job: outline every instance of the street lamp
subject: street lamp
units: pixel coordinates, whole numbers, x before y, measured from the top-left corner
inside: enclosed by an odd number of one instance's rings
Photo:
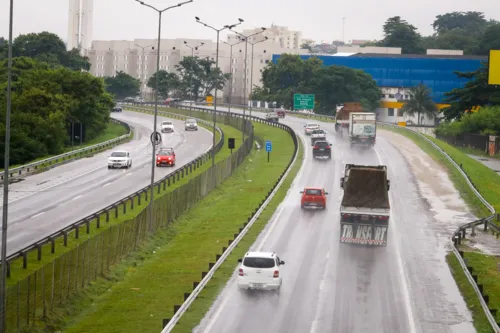
[[[12,68],[12,53],[13,31],[13,0],[10,0],[9,29],[8,58],[7,103],[6,109],[5,132],[5,143],[4,166],[3,202],[2,227],[1,262],[0,305],[0,333],[4,333],[6,330],[6,290],[7,268],[6,256],[7,252],[7,240],[8,218],[8,205],[9,183],[10,146],[11,107],[12,109],[11,96]]]
[[[253,88],[253,74],[254,56],[254,45],[268,40],[269,38],[266,36],[264,39],[256,42],[248,42],[252,45],[251,52],[251,68],[250,87],[250,93],[252,92]],[[251,106],[250,109],[250,117],[251,115],[253,106]],[[264,49],[264,53],[266,52]]]
[[[230,46],[230,71],[231,75],[232,75],[232,67],[233,61],[232,57],[233,47],[234,46],[243,42],[243,41],[238,42],[233,44],[228,43],[224,41],[222,42]],[[231,110],[232,98],[232,91],[233,89],[232,84],[233,80],[232,76],[231,77],[230,82],[229,97],[229,101],[228,112],[232,111]]]
[[[189,48],[191,49],[192,53],[192,57],[194,57],[194,50],[198,50],[198,48],[206,44],[203,42],[200,43],[200,45],[194,46],[195,47],[188,45],[188,41],[184,41],[184,45]]]
[[[149,205],[150,211],[149,228],[151,228],[153,221],[154,211],[153,207],[154,203],[154,181],[155,169],[156,145],[156,141],[153,142],[153,140],[156,140],[157,125],[158,107],[158,96],[159,78],[159,74],[156,75],[155,104],[154,121],[152,137],[152,163],[151,168],[150,203]],[[181,6],[185,4],[193,2],[193,0],[189,0],[160,10],[144,2],[139,0],[134,0],[137,2],[156,11],[159,15],[158,22],[158,36],[157,59],[157,68],[156,72],[158,73],[160,66],[160,52],[161,30],[161,23],[162,13],[170,9],[176,8]]]
[[[239,22],[235,24],[230,25],[226,25],[219,29],[202,22],[199,17],[195,17],[197,23],[201,24],[215,31],[217,35],[216,54],[216,69],[218,69],[219,49],[219,36],[220,32],[226,29],[231,29],[243,23],[244,19],[238,18]],[[215,90],[214,96],[213,127],[213,137],[212,160],[212,168],[215,164],[215,155],[216,133],[216,128],[215,130],[216,122],[216,118],[217,96],[217,92],[218,88],[216,85]],[[215,187],[215,172],[213,172],[214,182]]]
[[[200,45],[193,47],[189,45],[187,41],[184,41],[184,45],[189,48],[191,49],[191,53],[192,53],[191,57],[194,57],[194,51],[205,44],[204,42],[201,42]],[[190,75],[189,80],[189,85],[191,86],[190,93],[191,94],[190,99],[190,104],[192,107],[193,101],[193,97],[192,80],[192,75]],[[191,114],[191,107],[190,109],[190,116]]]
[[[141,89],[143,96],[142,95],[143,99],[145,97],[144,88],[144,84],[143,80],[145,80],[144,74],[145,70],[145,49],[151,47],[154,49],[154,45],[152,45],[144,46],[144,47],[137,44],[133,44],[141,49],[142,49],[142,65],[140,70],[141,76]]]
[[[245,58],[244,73],[245,71],[244,80],[244,89],[243,87],[244,92],[243,96],[244,100],[243,119],[245,120],[246,110],[248,102],[246,97],[247,93],[246,85],[247,77],[247,59],[248,51],[247,53],[248,45],[248,38],[252,37],[261,33],[265,31],[266,29],[265,27],[261,27],[261,30],[254,33],[246,36],[233,30],[230,27],[230,30],[239,36],[240,36],[240,39],[244,39],[245,41]],[[242,142],[244,142],[245,132],[246,123],[244,121],[242,138]]]

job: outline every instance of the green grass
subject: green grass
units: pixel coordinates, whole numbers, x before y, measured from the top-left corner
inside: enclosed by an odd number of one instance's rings
[[[473,274],[478,275],[478,283],[483,284],[484,293],[489,296],[489,309],[500,309],[500,286],[498,282],[500,279],[500,273],[497,267],[498,259],[497,257],[485,255],[473,252],[465,252],[464,257],[467,261],[469,266],[474,268]],[[453,253],[449,253],[446,258],[456,282],[468,306],[472,313],[474,325],[478,333],[492,333],[494,332],[490,326],[486,316],[483,311],[477,296],[474,290],[467,279],[456,257]],[[500,317],[498,313],[496,319],[498,323]]]
[[[46,265],[51,263],[63,254],[73,250],[79,245],[91,238],[95,237],[111,227],[122,223],[139,215],[140,212],[147,207],[149,200],[145,200],[145,193],[140,198],[141,205],[137,196],[134,201],[134,210],[129,200],[126,204],[126,213],[123,213],[123,205],[120,205],[118,218],[114,213],[110,214],[109,222],[105,222],[105,213],[101,219],[100,228],[96,228],[97,223],[96,219],[90,221],[91,226],[88,235],[86,232],[86,226],[84,225],[79,228],[79,238],[75,239],[75,231],[68,233],[68,243],[65,248],[62,237],[56,238],[56,253],[50,254],[51,244],[47,244],[42,247],[42,260],[38,261],[37,256],[37,251],[30,251],[28,254],[28,266],[26,269],[22,267],[22,258],[11,261],[11,275],[7,281],[7,285],[11,286],[23,280],[35,271]],[[183,185],[188,183],[190,179],[204,172],[211,167],[211,163],[207,162],[199,168],[180,180],[161,190],[160,194],[155,190],[155,200],[160,198],[170,192]],[[226,136],[240,137],[242,132],[230,126],[220,125]],[[227,158],[231,154],[226,144],[216,155],[216,163]],[[220,134],[216,132],[217,137],[216,140],[220,140]],[[239,147],[238,140],[236,140],[237,145],[236,149]]]
[[[159,231],[155,238],[141,255],[142,260],[132,259],[120,265],[119,283],[112,286],[105,281],[98,281],[93,288],[101,291],[110,290],[99,295],[95,295],[85,302],[77,301],[80,305],[72,305],[68,307],[82,309],[86,304],[85,310],[71,320],[63,331],[67,333],[78,332],[122,332],[154,332],[160,330],[162,318],[172,318],[174,305],[180,305],[183,301],[184,293],[193,291],[193,282],[201,280],[201,271],[208,271],[208,264],[215,261],[216,254],[221,254],[223,249],[259,204],[284,170],[293,153],[293,145],[290,135],[284,131],[261,124],[255,123],[255,135],[262,143],[266,140],[272,140],[275,148],[269,164],[265,151],[253,151],[232,176],[210,193],[197,205],[183,215],[169,228]],[[248,238],[252,239],[271,215],[274,209],[270,208],[253,228]],[[274,208],[284,196],[286,191],[282,191],[274,201]],[[249,245],[247,240],[238,250]],[[215,281],[222,277],[219,272]],[[227,277],[227,269],[222,275]],[[101,283],[105,284],[100,287],[96,286]],[[290,185],[290,177],[286,185]],[[155,253],[149,253],[153,248]]]
[[[500,210],[500,176],[490,169],[469,156],[461,149],[450,145],[440,140],[427,136],[431,140],[448,154],[456,163],[460,165],[484,198],[498,211]],[[492,215],[488,209],[479,201],[462,176],[450,162],[437,150],[430,144],[415,134],[403,129],[381,125],[381,129],[388,130],[405,136],[412,140],[425,152],[438,162],[447,168],[450,178],[466,203],[476,216],[481,217]],[[500,275],[497,265],[499,261],[497,257],[474,252],[464,252],[468,265],[474,269],[474,274],[478,274],[478,283],[484,284],[484,291],[490,298],[490,308],[500,310]],[[481,307],[478,298],[453,253],[448,253],[447,258],[448,264],[464,299],[473,316],[475,327],[478,333],[488,333],[493,332]],[[496,316],[498,321],[500,316]]]
[[[121,136],[127,134],[127,130],[125,126],[113,122],[109,122],[104,132],[93,139],[79,146],[75,141],[74,146],[65,148],[62,154],[94,145],[108,141]],[[48,158],[56,156],[61,154],[57,154],[51,155],[44,156],[28,162],[21,164],[11,165],[10,168],[14,168],[19,167],[23,165],[34,163]],[[43,168],[51,165],[58,162],[51,162],[38,167],[43,169]],[[90,152],[86,154],[78,155],[80,157],[88,155],[94,154],[98,151]],[[129,138],[129,140],[133,138],[133,133]],[[4,171],[1,168],[0,171]]]

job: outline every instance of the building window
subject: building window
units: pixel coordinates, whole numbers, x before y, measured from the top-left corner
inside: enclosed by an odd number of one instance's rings
[[[269,60],[265,60],[266,65],[268,62],[269,64]]]
[[[409,99],[409,95],[404,95],[405,100],[406,99]]]
[[[398,117],[403,117],[403,113],[401,109],[397,109],[397,113]]]
[[[386,95],[385,94],[381,94],[380,98],[382,99],[386,98]]]
[[[389,98],[395,98],[395,95],[393,94],[389,94]]]
[[[388,108],[388,115],[389,117],[393,117],[394,115],[394,108]]]

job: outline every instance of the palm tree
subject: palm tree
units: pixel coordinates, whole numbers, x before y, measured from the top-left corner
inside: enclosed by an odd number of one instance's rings
[[[410,89],[410,100],[406,101],[403,106],[401,110],[403,115],[414,116],[416,113],[418,117],[418,125],[420,125],[421,119],[421,114],[427,116],[428,119],[431,119],[436,116],[438,109],[437,105],[435,104],[430,95],[430,89],[426,86],[422,84],[417,86]]]

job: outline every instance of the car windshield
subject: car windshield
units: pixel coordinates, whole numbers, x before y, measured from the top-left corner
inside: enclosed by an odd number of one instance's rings
[[[186,123],[196,123],[196,120],[192,119],[188,119],[187,121],[186,119]]]
[[[127,153],[125,152],[112,152],[111,155],[111,157],[126,157],[127,155]]]
[[[325,141],[316,141],[315,144],[315,146],[322,147],[320,148],[328,147],[329,145],[329,143]]]
[[[320,126],[316,124],[315,124],[308,124],[307,127],[310,128],[316,128]]]
[[[322,191],[318,189],[307,189],[305,192],[306,195],[318,196],[322,195]]]
[[[322,130],[318,129],[319,130],[315,130],[311,133],[316,134],[322,134],[326,133]]]
[[[173,155],[173,151],[169,150],[162,150],[164,151],[160,151],[158,155],[163,156],[171,156]]]
[[[163,125],[172,125],[172,122],[171,122],[166,121],[161,124]]]
[[[244,260],[243,265],[247,267],[254,268],[271,268],[275,266],[275,260],[272,258],[268,258],[250,257],[246,257]]]

